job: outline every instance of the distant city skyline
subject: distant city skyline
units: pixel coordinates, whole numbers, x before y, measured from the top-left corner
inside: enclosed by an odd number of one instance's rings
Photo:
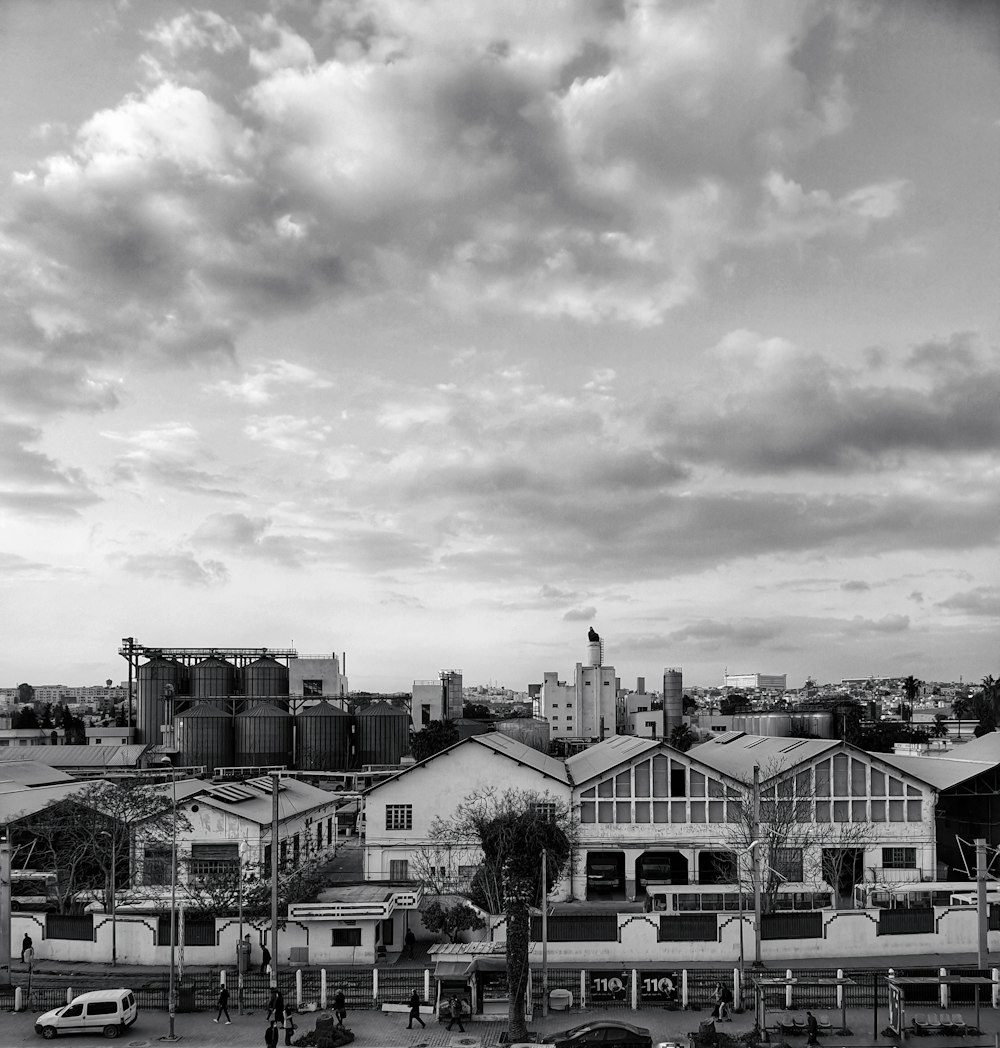
[[[5,0],[0,26],[0,681],[119,679],[121,636],[161,645],[254,645],[343,652],[352,689],[400,690],[447,667],[522,688],[552,670],[570,676],[593,624],[624,684],[678,665],[689,682],[710,685],[728,671],[787,674],[790,687],[875,672],[945,681],[995,674],[1000,610],[1000,324],[996,174],[1000,157],[1000,14],[995,4],[748,0],[632,4],[298,0]]]

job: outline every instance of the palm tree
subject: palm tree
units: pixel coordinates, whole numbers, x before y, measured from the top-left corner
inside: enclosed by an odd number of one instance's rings
[[[911,675],[906,677],[903,683],[905,698],[907,703],[912,707],[913,704],[923,683]]]

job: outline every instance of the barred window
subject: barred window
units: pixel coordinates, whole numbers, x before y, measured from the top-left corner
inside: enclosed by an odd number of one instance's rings
[[[412,805],[386,805],[386,830],[408,830],[412,829]]]
[[[916,869],[916,849],[903,847],[882,848],[882,867],[888,869]]]
[[[358,947],[362,945],[360,928],[336,928],[332,930],[332,941],[331,945],[335,947]]]

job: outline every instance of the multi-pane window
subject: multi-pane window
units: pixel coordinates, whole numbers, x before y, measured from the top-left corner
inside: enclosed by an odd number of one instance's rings
[[[776,873],[786,881],[796,883],[803,881],[803,854],[801,848],[779,847],[773,850],[770,864]]]
[[[334,928],[332,931],[332,941],[331,945],[335,947],[357,947],[362,945],[360,928]]]
[[[229,879],[235,876],[239,869],[238,843],[230,844],[192,844],[189,868],[189,877],[191,881],[203,883]]]
[[[302,681],[303,697],[318,697],[323,695],[323,683],[322,679],[307,679]]]
[[[902,870],[904,869],[916,869],[916,849],[907,847],[888,847],[882,849],[882,866],[886,869]]]
[[[407,804],[405,805],[386,805],[386,830],[408,830],[412,829],[412,815],[413,809],[412,805]]]
[[[389,871],[390,879],[394,881],[405,881],[409,879],[409,865],[408,860],[390,860],[389,867]]]
[[[171,866],[171,846],[148,846],[144,848],[143,861],[143,883],[147,885],[160,885],[169,884],[171,880],[170,870]]]
[[[530,813],[538,817],[547,821],[553,821],[557,818],[559,810],[559,805],[555,801],[547,802],[530,802],[529,807]]]

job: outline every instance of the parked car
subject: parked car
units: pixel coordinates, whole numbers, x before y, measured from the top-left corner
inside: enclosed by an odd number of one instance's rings
[[[116,1038],[137,1020],[138,1009],[134,993],[126,987],[88,992],[77,996],[68,1004],[44,1013],[37,1018],[34,1025],[35,1033],[47,1039],[69,1033],[93,1033],[102,1032],[106,1038]]]
[[[617,1021],[593,1021],[559,1032],[544,1035],[540,1040],[531,1045],[521,1044],[510,1045],[510,1048],[588,1048],[652,1048],[652,1039],[649,1029]]]

